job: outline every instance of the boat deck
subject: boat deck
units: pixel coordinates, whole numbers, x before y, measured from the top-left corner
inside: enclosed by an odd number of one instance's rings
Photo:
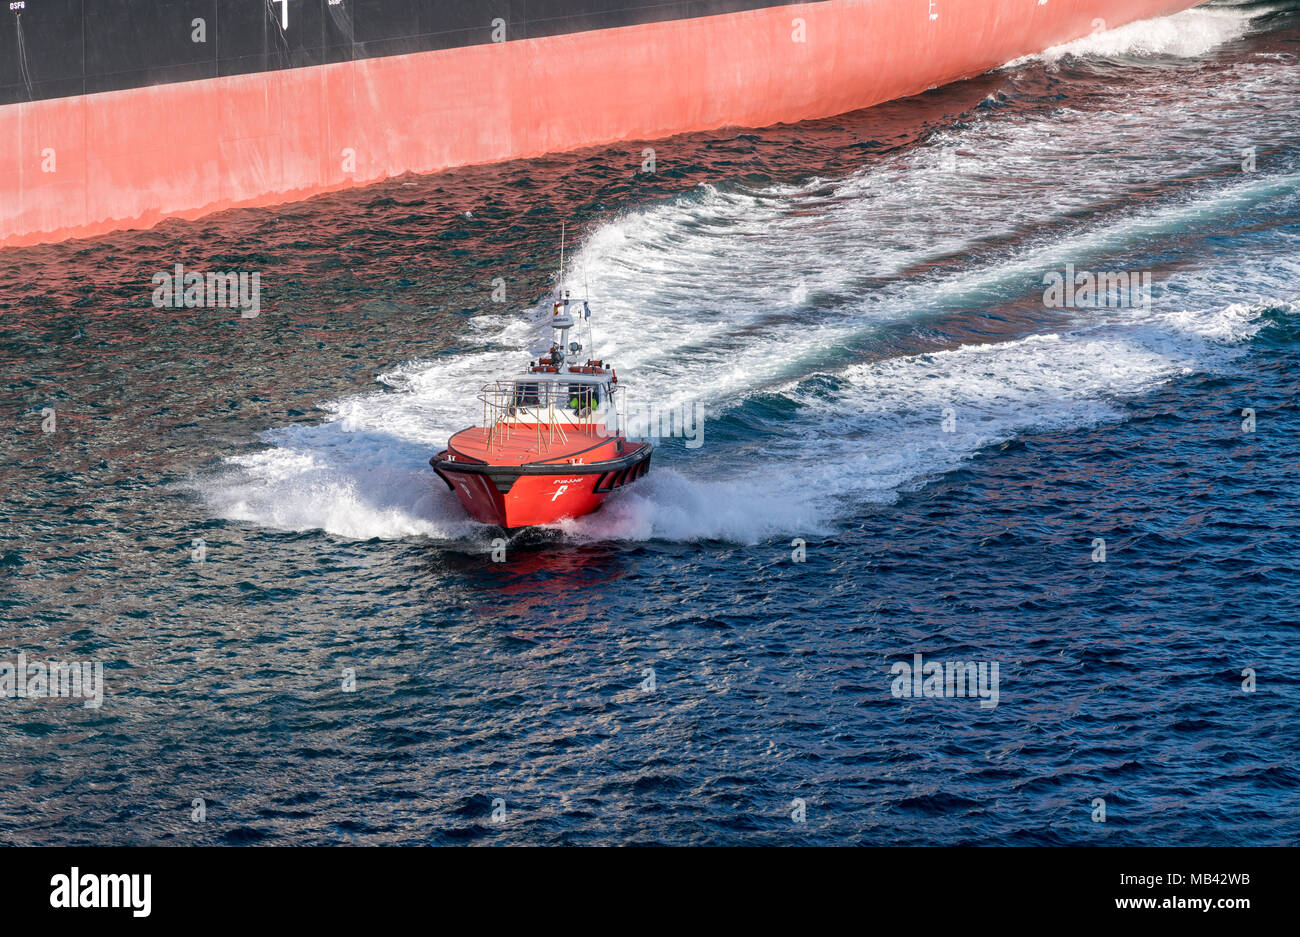
[[[507,430],[500,426],[494,428],[489,441],[489,431],[481,427],[468,428],[452,435],[447,450],[459,460],[504,465],[520,465],[532,463],[590,463],[614,458],[619,454],[618,437],[599,435],[595,426],[565,427],[563,436],[546,427],[541,429],[540,442],[537,427],[532,424],[515,424]]]

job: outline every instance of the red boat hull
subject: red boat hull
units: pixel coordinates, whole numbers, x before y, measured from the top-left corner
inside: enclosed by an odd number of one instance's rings
[[[510,528],[546,525],[588,514],[597,509],[609,494],[639,478],[648,471],[652,446],[642,442],[620,459],[586,465],[578,472],[573,465],[551,465],[504,466],[449,460],[447,450],[429,460],[436,472],[458,497],[468,514],[481,523]]]

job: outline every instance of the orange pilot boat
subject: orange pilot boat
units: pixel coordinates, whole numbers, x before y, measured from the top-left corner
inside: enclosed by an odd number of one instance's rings
[[[568,337],[575,324],[567,291],[554,305],[551,324],[558,334],[549,354],[530,364],[528,372],[484,386],[478,397],[483,406],[482,424],[454,433],[445,449],[429,461],[434,470],[459,498],[469,515],[483,523],[512,528],[549,524],[591,513],[611,493],[642,477],[649,470],[652,445],[625,438],[625,399],[612,366],[599,360],[577,360],[583,346]],[[584,320],[590,317],[589,305],[581,302]]]

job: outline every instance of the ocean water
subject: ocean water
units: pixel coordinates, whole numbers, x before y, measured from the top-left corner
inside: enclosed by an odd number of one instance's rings
[[[103,661],[104,703],[0,698],[0,841],[14,843],[1286,844],[1300,836],[1300,545],[1300,413],[1300,17],[1284,3],[1214,5],[1088,37],[969,81],[834,119],[759,130],[723,130],[400,180],[276,208],[240,211],[61,245],[0,252],[0,659]],[[569,238],[564,286],[591,296],[594,343],[638,404],[704,406],[704,445],[662,439],[651,474],[584,519],[508,536],[505,563],[492,559],[497,531],[469,522],[426,459],[475,416],[474,392],[545,345],[545,304],[555,285],[561,220]],[[150,276],[174,267],[261,272],[263,313],[153,307]],[[891,667],[914,656],[998,665],[998,701],[895,697]],[[1117,309],[1045,305],[1044,275],[1067,269],[1150,273],[1151,302]],[[657,171],[639,171],[651,144]]]

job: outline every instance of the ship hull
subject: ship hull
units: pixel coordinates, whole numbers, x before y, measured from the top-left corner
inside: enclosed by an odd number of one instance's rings
[[[0,105],[0,246],[24,245],[153,224],[167,216],[194,217],[235,206],[264,206],[392,177],[629,140],[647,141],[729,125],[757,127],[839,114],[970,77],[1018,57],[1093,31],[1191,6],[1186,0],[965,0],[823,0],[567,33],[331,62],[69,95],[65,84],[23,86],[10,96],[34,95],[46,86],[65,95]],[[645,170],[649,156],[638,146],[627,153],[629,171]],[[670,147],[655,155],[658,167],[672,162]],[[24,82],[37,64],[22,61]]]
[[[509,529],[552,524],[586,515],[596,510],[609,495],[641,477],[649,470],[652,447],[647,443],[636,444],[624,457],[583,466],[580,472],[572,465],[494,465],[449,459],[450,452],[445,450],[430,460],[435,472],[456,495],[468,514],[479,522]]]

